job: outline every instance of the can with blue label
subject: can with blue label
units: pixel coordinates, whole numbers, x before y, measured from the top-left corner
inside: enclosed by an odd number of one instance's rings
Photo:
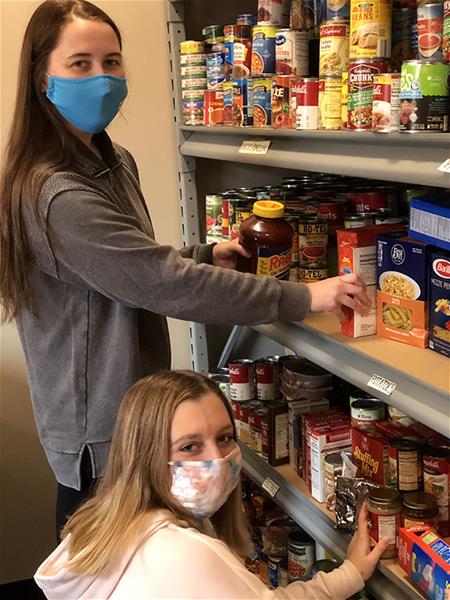
[[[252,27],[256,25],[257,22],[256,15],[250,14],[239,14],[237,18],[237,24],[247,25]]]
[[[253,30],[253,41],[251,65],[251,71],[252,77],[256,77],[267,74],[275,74],[276,70],[276,47],[275,40],[277,28],[271,25],[257,25]]]
[[[252,100],[253,112],[253,127],[270,127],[272,122],[271,117],[271,104],[272,82],[272,78],[254,78],[253,80]]]
[[[251,85],[249,80],[244,79],[233,80],[233,93],[232,116],[232,126],[252,126],[253,122],[251,106]]]
[[[400,70],[403,62],[416,59],[418,50],[417,21],[417,9],[414,7],[392,9],[392,39],[391,64],[393,69]]]
[[[335,19],[342,20],[350,20],[350,0],[322,0],[321,5],[321,20],[326,21]]]
[[[268,559],[269,579],[269,583],[272,588],[277,588],[279,584],[279,568],[282,561],[282,557],[269,556]]]

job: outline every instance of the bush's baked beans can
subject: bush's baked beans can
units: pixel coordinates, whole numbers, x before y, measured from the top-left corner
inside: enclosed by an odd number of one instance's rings
[[[266,127],[271,126],[272,120],[271,96],[272,90],[272,80],[269,78],[253,78],[253,90],[251,98],[253,105],[253,127]]]
[[[348,87],[349,91],[348,104],[348,119],[347,128],[353,130],[372,130],[373,84],[374,76],[387,71],[387,61],[380,58],[375,60],[360,59],[351,61],[349,65],[349,80]]]
[[[444,62],[450,63],[450,0],[444,0],[443,28],[442,48],[443,58]]]
[[[409,61],[402,64],[400,98],[400,132],[407,132],[426,131],[436,133],[449,132],[449,91],[450,65],[434,61]]]
[[[392,68],[399,71],[403,62],[409,60],[414,60],[417,56],[418,49],[417,26],[417,8],[415,7],[395,8],[392,13],[392,46],[391,59],[390,63]]]
[[[279,76],[275,76],[272,80],[272,126],[275,128],[288,128],[291,126],[290,111],[290,86],[293,76],[289,75],[281,75]]]
[[[246,401],[251,400],[255,397],[254,382],[254,364],[252,360],[248,359],[237,359],[229,363],[230,387],[230,394],[231,400]]]
[[[223,109],[224,107],[223,92],[217,91],[205,91],[204,96],[204,126],[210,126],[223,125]]]
[[[366,0],[364,3],[359,0],[351,0],[350,7],[350,50],[349,55],[351,59],[363,58],[367,59],[380,57],[387,58],[391,56],[391,0]]]
[[[288,25],[289,17],[289,4],[288,0],[258,0],[257,19],[258,24],[266,24],[268,23],[280,27],[284,27]]]
[[[319,80],[316,78],[301,78],[303,79],[292,80],[290,93],[291,121],[292,127],[301,130],[313,130],[318,129],[319,121]]]
[[[347,22],[327,21],[320,26],[319,68],[319,74],[321,77],[326,76],[341,76],[341,73],[348,68],[349,56],[349,26]]]
[[[341,111],[342,77],[324,77],[319,79],[319,128],[329,130],[338,130],[342,129]]]
[[[307,32],[303,32],[286,29],[281,29],[276,32],[275,42],[276,50],[276,74],[281,75],[288,75],[307,76],[309,72],[309,40]]]
[[[258,25],[253,28],[253,41],[251,63],[251,71],[252,77],[275,74],[276,56],[275,39],[277,28],[272,25]]]
[[[427,4],[418,6],[417,11],[418,44],[419,52],[419,58],[424,59],[441,60],[443,56],[442,51],[443,23],[443,3],[437,4]]]
[[[372,116],[372,131],[376,132],[387,133],[394,131],[398,131],[399,127],[400,93],[400,74],[396,73],[383,73],[385,74],[374,75],[373,103]]]
[[[279,382],[279,368],[278,361],[274,358],[268,357],[255,361],[256,385],[257,399],[263,401],[272,400],[276,400],[280,397]]]
[[[350,21],[350,0],[322,0],[321,17],[323,21],[327,21],[335,19],[338,20]]]

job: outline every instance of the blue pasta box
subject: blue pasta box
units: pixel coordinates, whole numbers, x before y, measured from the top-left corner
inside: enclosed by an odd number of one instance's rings
[[[429,347],[445,356],[450,357],[450,252],[436,248],[430,248],[429,254]]]
[[[377,334],[383,337],[423,348],[428,346],[427,308],[428,290],[427,259],[427,245],[423,242],[406,237],[400,237],[393,235],[383,235],[377,237]]]
[[[427,197],[421,198],[413,198],[411,202],[409,235],[414,238],[450,251],[450,194],[445,193],[440,196]]]

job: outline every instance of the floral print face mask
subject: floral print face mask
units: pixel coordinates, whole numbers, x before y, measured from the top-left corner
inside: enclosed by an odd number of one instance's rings
[[[171,492],[181,504],[199,518],[206,518],[210,517],[219,510],[239,483],[242,459],[240,450],[237,445],[228,455],[220,459],[191,461],[169,461],[172,473],[172,483]]]

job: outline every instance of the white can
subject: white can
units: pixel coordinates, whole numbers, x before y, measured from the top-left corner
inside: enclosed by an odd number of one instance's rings
[[[372,131],[386,133],[399,130],[400,98],[400,84],[401,78],[399,73],[384,73],[373,76],[373,97],[372,120]]]
[[[306,129],[311,130],[318,129],[319,123],[319,105],[318,101],[319,91],[319,80],[316,78],[303,78],[298,80],[293,81],[291,85],[291,115],[292,123],[295,124],[296,129],[304,130]]]
[[[296,31],[288,29],[281,29],[276,32],[275,42],[276,46],[276,75],[290,75],[307,76],[309,73],[309,40],[307,31]]]

